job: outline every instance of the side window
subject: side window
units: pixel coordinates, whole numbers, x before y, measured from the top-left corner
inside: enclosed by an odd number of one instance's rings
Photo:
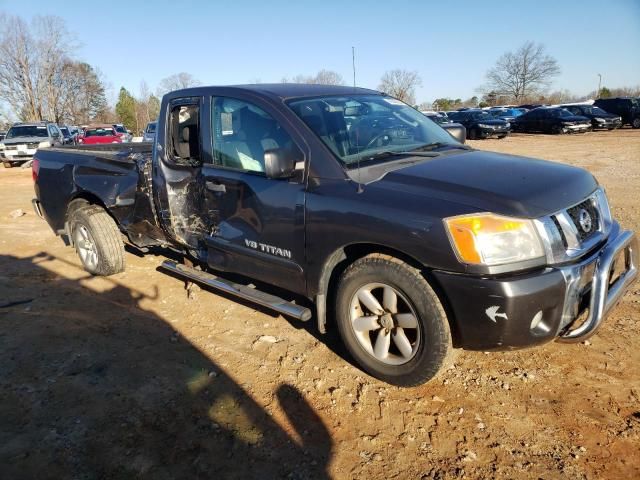
[[[264,157],[265,151],[277,149],[287,150],[295,148],[292,139],[276,120],[263,110],[255,105],[241,100],[225,97],[216,97],[212,99],[213,153],[214,164],[224,167],[259,173],[264,172]]]
[[[172,105],[169,116],[169,130],[168,134],[170,146],[170,156],[176,164],[183,165],[198,165],[201,159],[199,127],[199,106],[195,104]]]
[[[48,125],[49,136],[54,137],[56,136],[56,132],[53,126],[54,125]]]

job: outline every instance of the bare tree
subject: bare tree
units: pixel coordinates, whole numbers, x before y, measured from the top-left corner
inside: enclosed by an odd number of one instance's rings
[[[334,71],[328,70],[323,69],[318,72],[309,83],[327,85],[344,85],[344,81],[341,75]]]
[[[106,101],[103,84],[97,72],[88,64],[75,61],[67,52],[73,50],[75,44],[73,36],[67,31],[62,19],[53,16],[35,17],[30,26],[19,17],[3,15],[0,18],[0,98],[6,101],[18,118],[31,121],[45,118],[61,123],[68,121],[77,122],[90,120],[100,110],[106,108]]]
[[[397,69],[385,72],[380,81],[379,90],[402,101],[411,105],[415,104],[415,89],[422,85],[422,81],[417,72],[400,69]]]
[[[158,96],[162,96],[170,91],[199,86],[202,83],[192,75],[185,72],[181,72],[165,78],[160,81],[157,91]]]
[[[0,97],[5,100],[17,115],[27,117],[24,119],[35,119],[41,117],[41,108],[38,96],[38,72],[35,66],[38,62],[38,53],[35,47],[35,42],[26,23],[21,18],[1,14],[0,19]]]
[[[508,96],[517,101],[529,96],[537,94],[544,88],[548,87],[553,79],[560,73],[560,68],[556,59],[546,54],[544,45],[530,41],[526,42],[514,52],[506,52],[498,59],[494,67],[486,73],[487,84],[484,88],[485,91],[493,91],[499,95]]]
[[[141,132],[150,121],[156,119],[159,113],[160,106],[160,102],[157,96],[151,94],[146,81],[142,80],[140,87],[140,94],[135,100],[135,119],[136,123],[135,127],[136,133]]]
[[[313,76],[310,76],[299,74],[290,79],[284,76],[281,80],[281,83],[291,83],[312,84],[335,85],[344,85],[344,81],[341,75],[334,71],[323,69]]]

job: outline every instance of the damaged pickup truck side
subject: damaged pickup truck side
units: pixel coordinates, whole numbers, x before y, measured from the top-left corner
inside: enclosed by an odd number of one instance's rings
[[[436,375],[451,347],[481,350],[500,350],[527,347],[554,340],[578,342],[592,335],[637,275],[637,238],[613,221],[604,190],[589,172],[568,165],[474,150],[459,143],[440,127],[406,104],[375,91],[337,86],[263,84],[231,87],[202,87],[171,92],[163,98],[155,143],[53,148],[37,151],[33,167],[36,197],[34,207],[55,231],[75,247],[86,270],[97,275],[112,275],[125,269],[124,240],[138,248],[165,247],[184,256],[185,264],[165,260],[162,267],[181,277],[210,286],[305,322],[314,316],[320,331],[335,323],[348,350],[365,371],[392,384],[408,386],[422,383]]]

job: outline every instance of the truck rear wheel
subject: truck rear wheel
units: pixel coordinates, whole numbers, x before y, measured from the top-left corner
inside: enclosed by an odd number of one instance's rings
[[[107,276],[121,272],[125,269],[124,247],[119,230],[115,222],[103,208],[93,205],[88,205],[76,209],[72,214],[70,221],[70,227],[73,243],[85,270],[94,275]]]
[[[391,384],[402,386],[414,386],[428,381],[438,373],[451,347],[451,336],[445,312],[437,296],[420,271],[397,259],[386,255],[372,254],[357,260],[344,271],[339,282],[336,298],[336,316],[340,334],[347,349],[363,369],[373,376]]]
[[[13,166],[11,162],[4,161],[3,164],[4,168],[12,168],[12,166]]]

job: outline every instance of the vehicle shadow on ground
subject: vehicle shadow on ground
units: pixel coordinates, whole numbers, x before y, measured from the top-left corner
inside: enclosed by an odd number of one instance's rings
[[[295,432],[287,432],[226,373],[160,317],[139,307],[146,295],[108,279],[110,287],[98,293],[86,285],[87,274],[78,279],[64,278],[47,267],[56,259],[44,254],[27,258],[0,255],[0,455],[0,478],[89,478],[151,478],[155,479],[192,478],[328,478],[327,468],[332,456],[333,441],[326,426],[294,385],[282,384],[274,388],[274,401],[267,408],[277,407],[284,413]]]

